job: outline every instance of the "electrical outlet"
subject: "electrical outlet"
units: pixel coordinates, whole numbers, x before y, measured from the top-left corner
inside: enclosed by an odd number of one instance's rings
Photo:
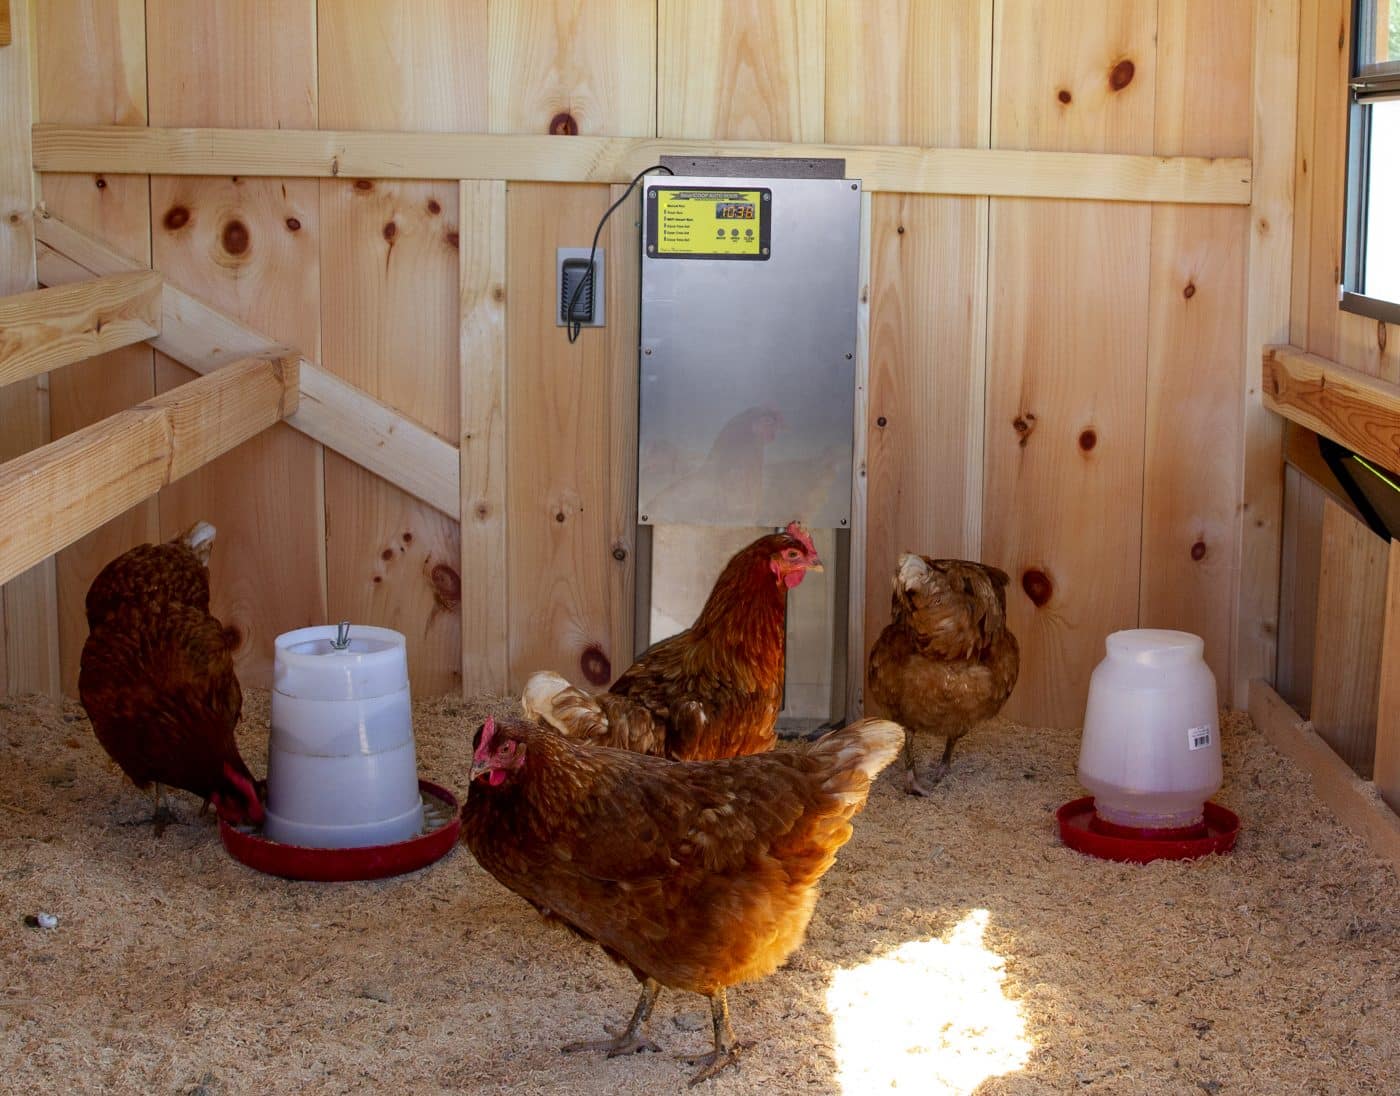
[[[606,249],[599,247],[594,254],[593,275],[587,278],[587,265],[591,248],[557,248],[556,267],[555,326],[568,326],[565,311],[579,282],[586,280],[577,297],[576,311],[586,312],[585,303],[591,298],[591,318],[579,321],[581,327],[604,327],[605,275],[604,257]]]

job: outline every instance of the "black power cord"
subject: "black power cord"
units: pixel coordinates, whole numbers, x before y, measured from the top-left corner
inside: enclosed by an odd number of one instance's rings
[[[672,175],[676,174],[668,167],[659,163],[650,166],[635,176],[622,195],[605,211],[596,228],[589,254],[587,273],[578,281],[565,309],[565,317],[572,317],[574,308],[584,287],[592,284],[595,270],[595,261],[597,244],[603,227],[609,217],[630,195],[639,182],[649,173],[656,171],[664,171]],[[568,342],[575,343],[581,331],[581,322],[570,319],[568,323]]]

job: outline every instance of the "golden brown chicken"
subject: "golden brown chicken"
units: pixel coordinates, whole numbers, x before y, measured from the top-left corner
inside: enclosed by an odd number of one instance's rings
[[[560,675],[546,671],[531,675],[521,701],[527,715],[545,722],[573,740],[685,760],[709,760],[767,751],[776,743],[776,719],[782,703],[787,593],[801,582],[807,572],[824,569],[811,537],[796,521],[783,532],[760,537],[730,558],[693,626],[652,646],[600,697],[572,686]]]
[[[261,822],[264,812],[254,780],[239,753],[233,733],[241,712],[241,690],[232,664],[233,638],[210,613],[207,563],[215,534],[214,527],[202,522],[167,544],[138,546],[108,564],[90,586],[86,602],[90,632],[80,657],[79,694],[100,744],[139,788],[152,787],[157,835],[174,816],[163,797],[162,784],[182,788],[213,803],[220,816],[235,822]]]
[[[775,752],[711,762],[672,762],[638,753],[572,742],[543,726],[488,719],[477,734],[461,838],[486,870],[504,885],[629,967],[644,988],[627,1028],[614,1039],[568,1045],[566,1051],[601,1050],[610,1056],[656,1048],[642,1033],[662,985],[703,994],[711,998],[714,1043],[692,1085],[734,1062],[739,1052],[729,1023],[726,987],[771,974],[802,942],[817,896],[817,884],[852,833],[851,818],[863,808],[873,778],[894,759],[902,740],[901,728],[886,720],[866,720],[827,735],[804,750]]]
[[[906,791],[923,796],[947,773],[955,743],[973,727],[997,714],[1011,693],[1019,672],[1019,647],[1013,634],[1007,629],[1005,594],[1009,576],[999,569],[970,561],[935,559],[906,552],[900,559],[892,596],[892,619],[872,647],[867,670],[868,697],[905,727]],[[944,736],[946,747],[929,786],[918,782],[912,738],[917,731]]]

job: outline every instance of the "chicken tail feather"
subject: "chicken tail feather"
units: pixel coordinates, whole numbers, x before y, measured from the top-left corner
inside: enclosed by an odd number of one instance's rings
[[[559,674],[549,671],[540,671],[529,676],[522,694],[521,705],[527,717],[546,724],[566,737],[576,740],[587,740],[607,727],[607,718],[597,700],[589,694],[575,687]]]
[[[200,521],[180,536],[180,540],[207,566],[217,532],[216,528],[211,523]]]
[[[897,757],[904,743],[905,731],[900,724],[887,719],[867,718],[821,737],[811,748],[811,756],[829,761],[830,769],[822,790],[839,797],[846,804],[857,807],[862,805],[876,776]]]

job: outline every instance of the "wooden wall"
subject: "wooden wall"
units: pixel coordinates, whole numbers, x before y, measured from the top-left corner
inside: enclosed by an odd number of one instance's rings
[[[83,628],[74,611],[97,565],[124,545],[202,517],[217,523],[216,607],[241,629],[244,680],[267,683],[271,637],[281,629],[345,616],[406,631],[419,694],[515,685],[531,670],[550,666],[580,681],[615,677],[631,652],[635,369],[633,212],[619,213],[609,234],[610,325],[569,345],[550,317],[555,247],[584,245],[617,187],[484,181],[457,186],[416,181],[50,176],[42,181],[49,206],[137,259],[150,255],[172,282],[292,345],[462,448],[466,527],[281,426],[63,554],[57,581],[64,680],[70,683]],[[1256,0],[730,0],[721,7],[674,0],[463,0],[290,0],[36,0],[40,122],[424,130],[740,139],[1207,156],[1251,155],[1252,63]],[[1231,696],[1245,430],[1248,207],[877,193],[870,202],[865,480],[865,642],[885,623],[890,574],[900,550],[982,558],[1011,572],[1011,623],[1023,642],[1023,676],[1008,713],[1031,723],[1075,725],[1107,632],[1136,625],[1186,628],[1202,634],[1225,701]],[[137,350],[91,370],[119,379],[107,387],[75,372],[50,418],[57,435],[181,376],[181,367]],[[456,348],[505,347],[502,365]]]

